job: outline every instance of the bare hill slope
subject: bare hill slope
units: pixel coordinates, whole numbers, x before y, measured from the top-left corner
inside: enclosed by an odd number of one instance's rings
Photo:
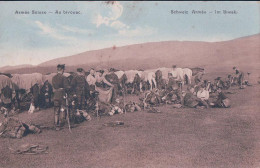
[[[75,70],[78,66],[87,69],[91,67],[100,68],[104,68],[113,67],[123,69],[143,69],[154,68],[176,64],[181,67],[185,67],[202,66],[206,68],[218,68],[236,66],[244,68],[258,69],[260,66],[260,34],[250,36],[222,42],[202,42],[176,41],[154,42],[130,45],[121,47],[114,47],[98,50],[89,51],[74,55],[55,59],[39,64],[38,67],[22,68],[9,71],[10,73],[16,72],[21,73],[38,72],[47,73],[55,70],[55,66],[60,63],[66,64],[68,71]]]

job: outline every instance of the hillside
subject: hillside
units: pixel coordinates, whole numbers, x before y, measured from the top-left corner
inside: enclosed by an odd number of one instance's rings
[[[29,64],[24,64],[22,65],[12,66],[8,66],[0,67],[0,72],[4,72],[12,70],[20,69],[25,68],[31,68],[34,66]]]
[[[141,44],[137,44],[120,47],[109,48],[84,52],[79,54],[55,59],[39,64],[38,67],[28,68],[21,68],[14,70],[10,70],[7,72],[16,73],[22,73],[39,72],[46,73],[55,71],[55,66],[60,63],[64,63],[67,67],[67,71],[73,71],[78,67],[83,67],[85,70],[91,67],[98,68],[104,68],[113,67],[123,69],[142,69],[155,68],[165,66],[169,67],[173,64],[176,64],[181,67],[188,67],[201,66],[207,68],[222,68],[234,66],[244,67],[248,67],[252,69],[258,69],[260,66],[260,34],[255,35],[222,42],[192,42],[186,41],[182,42],[178,41],[153,42]]]

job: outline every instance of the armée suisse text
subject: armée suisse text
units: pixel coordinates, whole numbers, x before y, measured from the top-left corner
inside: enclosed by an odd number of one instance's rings
[[[73,11],[63,10],[47,11],[32,10],[30,11],[20,11],[16,10],[15,13],[16,14],[37,14],[35,15],[39,14],[37,15],[53,14],[81,14],[81,11]]]

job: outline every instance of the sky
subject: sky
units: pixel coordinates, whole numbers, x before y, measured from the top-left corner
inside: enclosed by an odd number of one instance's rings
[[[172,2],[168,1],[160,2],[155,1],[145,2],[141,1],[137,2],[126,1],[114,2],[113,4],[100,1],[92,2],[88,1],[74,2],[70,1],[56,2],[19,2],[0,2],[0,67],[10,65],[30,64],[36,65],[49,60],[61,57],[68,56],[91,50],[149,42],[168,41],[204,41],[209,42],[224,41],[260,33],[260,2],[249,2],[211,2],[207,1],[201,2]],[[170,10],[177,11],[188,11],[188,14],[172,14]],[[64,14],[63,11],[80,11],[80,14]],[[193,10],[199,11],[203,10],[207,12],[206,14],[192,14]],[[46,11],[48,14],[32,14],[32,10],[37,11]],[[236,10],[237,14],[224,14],[222,10],[232,11]],[[14,13],[28,10],[29,14],[16,14]],[[215,14],[215,10],[221,11],[221,14]],[[61,12],[61,14],[55,14],[56,11]]]

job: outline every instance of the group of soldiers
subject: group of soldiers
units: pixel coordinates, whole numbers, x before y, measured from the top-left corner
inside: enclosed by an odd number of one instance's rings
[[[89,95],[89,86],[85,78],[85,73],[82,68],[78,68],[77,71],[77,75],[75,75],[72,79],[70,83],[68,79],[68,78],[63,75],[65,69],[65,65],[60,63],[57,67],[57,74],[53,77],[52,82],[53,89],[54,95],[53,99],[54,105],[54,120],[56,128],[59,129],[62,124],[64,124],[66,115],[66,110],[68,110],[68,101],[69,95],[71,95],[73,100],[76,100],[73,105],[74,105],[76,109],[81,110],[85,107],[86,94],[87,95]]]
[[[114,104],[118,103],[118,89],[120,88],[118,84],[117,77],[112,78],[114,73],[109,73],[109,71],[105,70],[98,75],[96,71],[92,68],[90,70],[87,74],[82,68],[78,68],[76,73],[71,79],[64,75],[65,68],[65,64],[59,64],[57,67],[57,74],[52,79],[52,83],[46,81],[41,89],[38,85],[34,85],[30,90],[33,95],[32,101],[35,107],[39,107],[39,92],[44,94],[44,106],[49,108],[53,102],[54,108],[54,122],[57,129],[59,129],[65,122],[66,117],[69,115],[74,115],[76,111],[88,108],[92,100],[98,97],[97,87],[106,87],[113,88],[113,99],[110,103]],[[216,79],[214,84],[212,84],[208,81],[203,79],[203,74],[194,76],[194,84],[188,84],[186,90],[183,85],[183,81],[180,81],[173,77],[172,73],[168,73],[168,80],[165,89],[158,89],[149,92],[153,92],[156,94],[147,94],[143,105],[134,102],[135,107],[138,106],[145,108],[146,104],[157,104],[153,101],[157,100],[162,103],[172,103],[181,104],[182,106],[195,107],[226,107],[230,106],[230,101],[222,91],[227,85],[219,78]],[[244,73],[233,66],[236,76],[237,77],[229,76],[229,86],[236,81],[240,88],[244,88],[245,81],[244,78]],[[2,95],[7,94],[13,94],[8,92],[7,91],[3,91]],[[213,94],[215,96],[214,100],[210,100]],[[157,95],[158,97],[154,99],[152,95]],[[54,96],[52,98],[53,92]],[[66,112],[70,111],[70,113]]]
[[[228,75],[228,79],[226,81],[220,77],[216,78],[212,84],[210,80],[204,79],[204,73],[198,73],[194,78],[193,83],[188,85],[184,86],[182,81],[178,81],[177,79],[173,77],[171,73],[168,74],[168,81],[165,89],[161,90],[156,89],[146,94],[143,102],[146,107],[150,105],[157,105],[162,103],[165,104],[174,104],[176,108],[184,106],[192,108],[207,108],[212,107],[223,108],[227,108],[231,106],[231,102],[229,98],[225,94],[223,90],[227,90],[232,86],[237,86],[241,89],[244,89],[246,85],[250,87],[249,81],[244,79],[244,73],[234,66],[233,68],[236,74],[232,75]]]
[[[53,100],[54,104],[55,122],[55,126],[59,129],[61,125],[63,125],[65,121],[66,111],[68,111],[68,107],[72,105],[72,111],[71,115],[74,115],[77,111],[81,111],[86,109],[89,104],[85,103],[96,98],[98,93],[96,88],[97,86],[102,87],[108,86],[109,87],[113,87],[114,91],[114,96],[113,100],[115,100],[115,95],[117,95],[116,91],[116,87],[105,78],[109,71],[105,70],[99,78],[95,77],[95,69],[91,68],[89,73],[87,76],[82,68],[77,68],[77,74],[73,76],[70,82],[68,78],[63,75],[65,68],[65,64],[59,64],[57,67],[57,73],[52,79],[52,83],[54,95]]]
[[[73,101],[76,110],[80,110],[85,109],[86,105],[86,99],[93,96],[96,92],[96,88],[97,86],[101,87],[106,86],[116,88],[105,76],[109,73],[106,69],[99,78],[95,77],[96,73],[94,69],[92,68],[87,76],[82,68],[77,68],[77,73],[69,83],[68,78],[63,75],[65,68],[65,64],[59,64],[57,67],[57,74],[53,77],[52,82],[53,89],[54,93],[54,99],[53,97],[54,104],[55,122],[55,126],[59,129],[61,125],[65,122],[66,111],[68,107],[68,102],[66,103],[67,98],[68,100],[68,94],[73,96],[71,98],[77,101]],[[207,108],[212,107],[230,107],[230,99],[223,93],[223,89],[228,89],[219,84],[224,82],[219,78],[215,79],[215,83],[211,85],[211,82],[207,80],[203,80],[203,76],[197,75],[194,80],[194,84],[189,84],[186,90],[183,89],[183,82],[178,80],[169,73],[168,76],[168,81],[165,89],[160,91],[156,88],[157,95],[161,94],[159,102],[169,103],[171,102],[179,104],[183,106],[192,107],[203,107]],[[244,88],[245,81],[244,80],[244,73],[233,66],[236,76],[236,81],[240,88]],[[147,100],[148,95],[144,101],[143,100],[144,104],[157,104],[151,101],[157,99]],[[233,81],[229,81],[231,87],[232,82]],[[142,106],[145,108],[145,105]]]

